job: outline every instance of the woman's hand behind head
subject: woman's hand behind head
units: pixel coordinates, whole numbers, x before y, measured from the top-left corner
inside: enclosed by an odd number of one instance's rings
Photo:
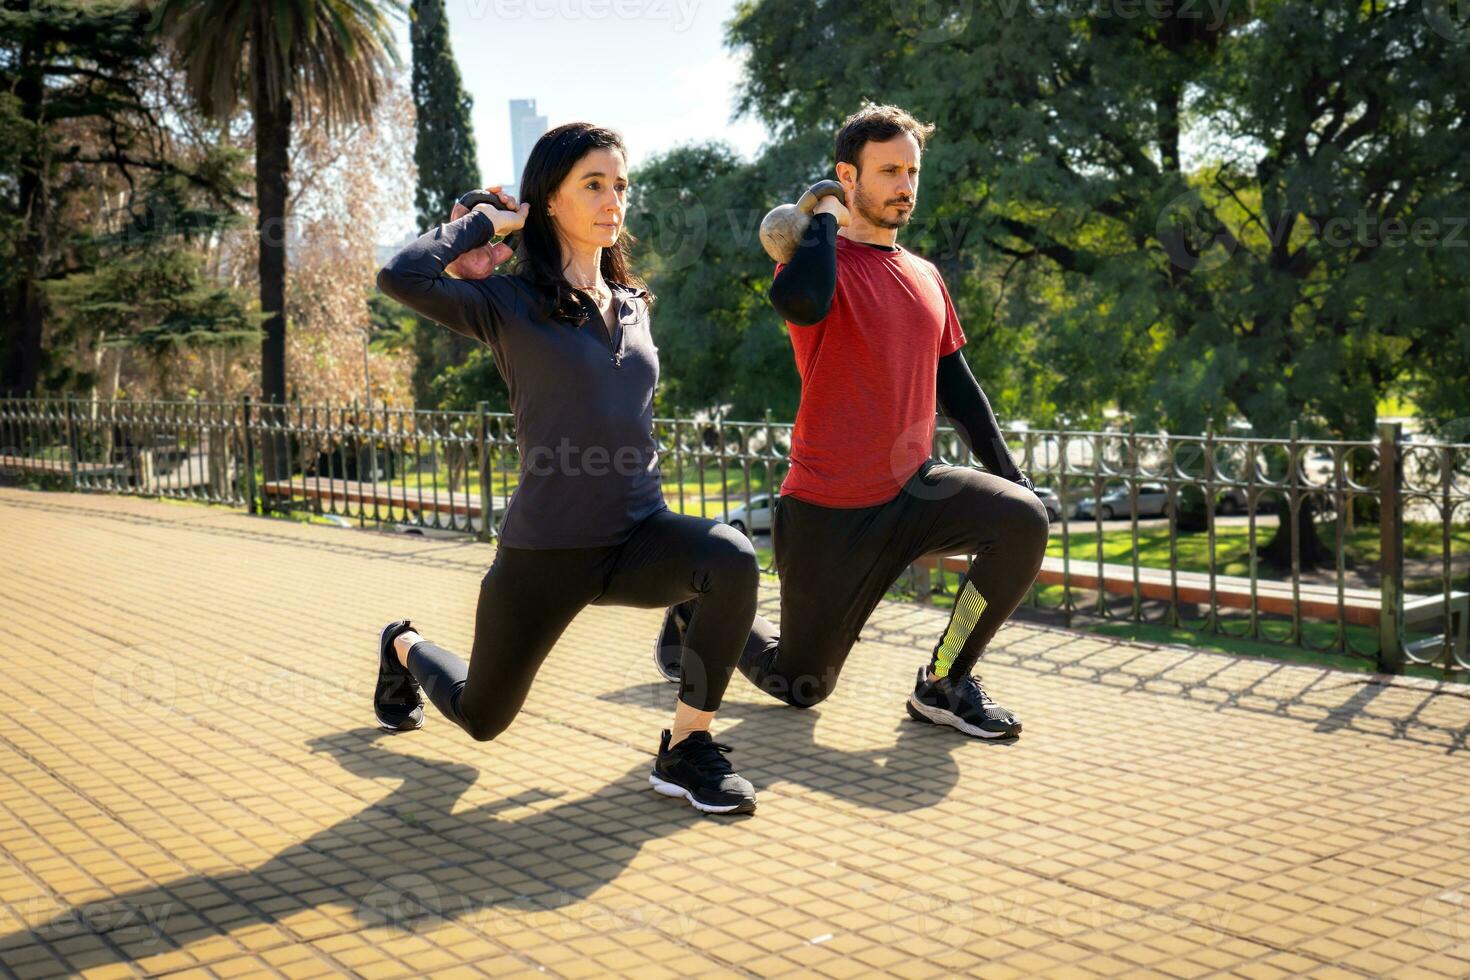
[[[511,247],[502,242],[477,248],[467,252],[446,266],[446,272],[459,279],[482,279],[492,274],[495,268],[510,258],[514,253]],[[523,203],[518,204],[512,196],[503,194],[498,185],[486,189],[498,196],[510,210],[496,209],[487,204],[477,205],[474,210],[485,212],[491,219],[497,236],[503,237],[522,228],[529,213],[529,204]],[[451,211],[450,220],[456,220],[470,211],[456,201]]]

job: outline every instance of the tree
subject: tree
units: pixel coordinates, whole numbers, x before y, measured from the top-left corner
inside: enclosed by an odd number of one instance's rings
[[[420,233],[447,220],[452,206],[463,193],[479,186],[480,170],[471,120],[473,100],[464,90],[451,47],[443,0],[413,0],[410,12],[410,37],[412,53],[412,88],[416,125],[415,163],[418,175],[415,202]]]
[[[66,373],[72,366],[47,361],[53,352],[65,354],[66,347],[44,343],[48,313],[46,283],[86,269],[92,257],[84,245],[88,236],[108,231],[118,215],[125,221],[152,177],[176,176],[226,211],[234,193],[226,172],[214,167],[218,159],[195,166],[173,154],[168,108],[153,98],[157,73],[155,43],[145,34],[149,11],[135,0],[98,0],[92,3],[9,0],[0,9],[0,175],[0,290],[4,297],[0,395],[32,395],[51,365]]]
[[[635,266],[646,278],[656,298],[652,322],[661,362],[660,405],[667,411],[727,408],[733,418],[760,418],[767,408],[784,419],[793,416],[799,397],[799,380],[783,326],[766,301],[774,266],[759,244],[758,229],[762,215],[784,198],[792,197],[821,173],[817,143],[810,139],[779,143],[751,164],[740,160],[727,145],[717,143],[679,147],[640,165],[631,182],[628,225],[639,238],[634,250]]]
[[[47,284],[46,297],[55,311],[52,347],[67,350],[90,347],[92,363],[77,365],[73,372],[91,384],[95,401],[113,396],[122,359],[114,359],[114,377],[104,386],[97,383],[105,351],[145,350],[161,373],[167,367],[168,353],[197,345],[221,351],[238,349],[244,340],[259,340],[258,318],[252,318],[241,290],[222,285],[206,267],[207,245],[241,223],[237,213],[221,209],[178,173],[147,173],[141,177],[133,199],[111,213],[96,217],[101,230],[76,237],[72,262],[81,269]],[[230,186],[239,182],[237,153],[228,145],[206,147],[199,171],[216,173],[219,184]],[[224,392],[212,385],[209,397],[220,400]]]
[[[283,406],[286,400],[286,343],[287,213],[292,125],[299,108],[304,121],[319,120],[328,132],[346,122],[367,122],[398,61],[386,14],[403,9],[395,0],[160,0],[153,26],[170,39],[199,107],[212,118],[233,116],[244,92],[255,127],[257,220],[260,304],[266,316],[261,353],[261,390],[263,401]],[[284,477],[285,453],[269,440],[263,451],[267,479]]]
[[[415,198],[419,234],[446,221],[456,200],[467,191],[480,186],[481,178],[471,120],[472,98],[464,90],[451,46],[443,0],[414,0],[410,12],[410,36],[412,51],[412,90],[416,124],[415,159],[418,177]],[[413,340],[416,362],[413,379],[417,404],[449,407],[434,400],[433,386],[436,378],[446,369],[465,366],[477,343],[422,317],[415,317]],[[493,371],[481,381],[503,402],[504,385]]]
[[[960,311],[969,320],[979,300],[995,310],[997,330],[1040,332],[1034,359],[1056,374],[1050,392],[1059,409],[1091,421],[1115,403],[1143,426],[1198,432],[1206,418],[1243,414],[1259,433],[1282,436],[1289,420],[1302,420],[1304,432],[1362,438],[1371,432],[1378,398],[1403,392],[1461,417],[1470,411],[1470,328],[1461,315],[1470,292],[1470,250],[1451,247],[1467,206],[1463,160],[1470,159],[1470,49],[1411,2],[1344,6],[1324,0],[1267,0],[1220,10],[1166,0],[1111,16],[1012,0],[903,6],[756,0],[742,4],[728,27],[730,42],[749,54],[740,103],[787,137],[815,130],[829,133],[865,97],[901,104],[939,128],[925,160],[919,203],[931,228],[945,217],[955,222],[940,264],[949,279],[991,282],[987,297],[970,296]],[[1308,508],[1302,523],[1304,567],[1323,554]],[[1413,248],[1385,244],[1416,225],[1439,239]],[[1263,555],[1279,559],[1286,523]]]
[[[369,297],[375,293],[376,239],[387,218],[407,207],[412,188],[400,178],[411,166],[413,116],[406,70],[398,73],[370,122],[345,124],[330,136],[321,128],[303,127],[293,140],[291,193],[287,216],[292,228],[293,264],[286,297],[287,313],[292,329],[287,345],[288,393],[291,401],[309,405],[345,404],[355,400],[378,408],[410,405],[413,357],[391,356],[381,349]],[[364,375],[364,341],[369,342],[367,379]],[[381,338],[391,345],[395,337]]]

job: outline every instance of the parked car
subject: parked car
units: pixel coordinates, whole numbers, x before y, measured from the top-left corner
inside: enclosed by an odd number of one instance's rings
[[[1130,513],[1130,495],[1127,487],[1096,498],[1085,498],[1078,503],[1075,517],[1091,519],[1095,516],[1105,520],[1126,516]],[[1162,484],[1146,483],[1139,486],[1137,497],[1138,516],[1142,517],[1166,515],[1168,508],[1168,491]]]
[[[1129,512],[1129,490],[1123,488],[1104,495],[1101,499],[1088,498],[1078,502],[1075,517],[1092,519],[1096,508],[1103,520],[1127,516]],[[1138,517],[1166,516],[1169,512],[1168,491],[1164,485],[1156,483],[1146,483],[1139,486],[1138,495]],[[1218,492],[1215,505],[1215,514],[1223,516],[1233,515],[1245,511],[1247,502],[1246,492],[1237,488],[1229,488]]]
[[[752,494],[749,504],[742,503],[723,514],[716,515],[715,519],[728,524],[743,533],[769,533],[771,529],[772,512],[772,498],[769,493]]]
[[[1236,488],[1229,488],[1219,493],[1215,506],[1216,513],[1222,515],[1232,515],[1245,511],[1247,504],[1247,496],[1244,490]]]

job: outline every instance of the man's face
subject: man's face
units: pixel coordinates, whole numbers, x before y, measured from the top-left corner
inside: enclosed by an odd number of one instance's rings
[[[905,133],[885,142],[867,142],[860,151],[856,182],[854,209],[873,225],[888,229],[901,228],[910,221],[916,201],[920,167],[920,150],[916,140]]]

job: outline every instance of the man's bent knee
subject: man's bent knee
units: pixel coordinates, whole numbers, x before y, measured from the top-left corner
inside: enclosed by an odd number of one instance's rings
[[[1036,550],[1044,554],[1050,531],[1050,521],[1045,507],[1035,495],[1026,490],[1027,506],[1018,510],[1017,524],[1019,532],[1027,542],[1034,546]]]

